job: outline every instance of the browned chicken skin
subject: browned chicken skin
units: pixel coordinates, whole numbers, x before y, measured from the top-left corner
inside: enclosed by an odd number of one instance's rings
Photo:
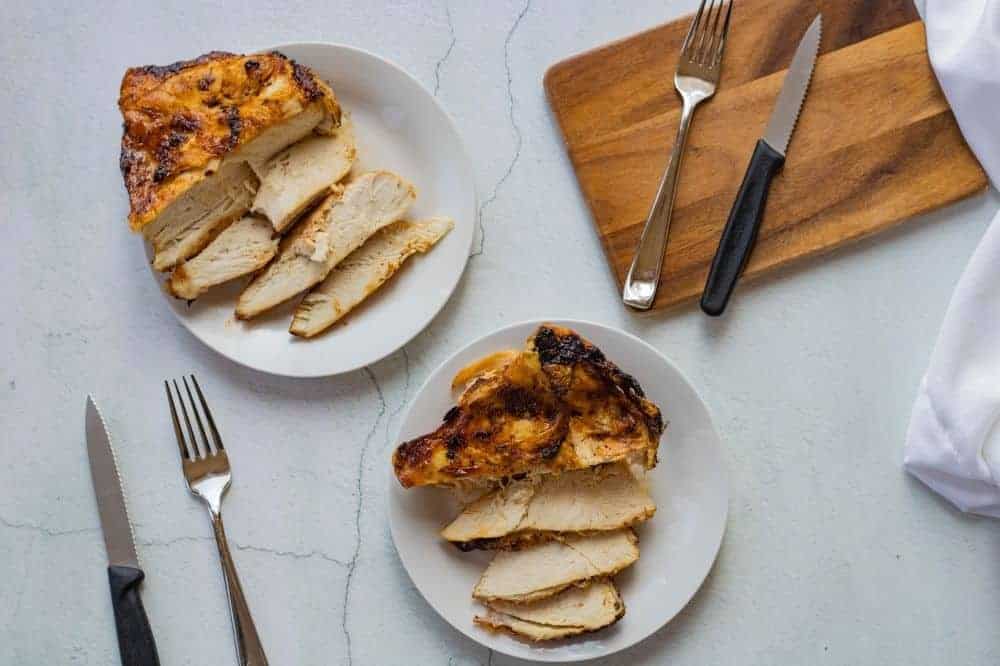
[[[129,223],[133,230],[139,230],[151,222],[177,197],[213,171],[220,158],[252,141],[269,128],[281,123],[312,105],[319,105],[336,126],[340,122],[340,109],[330,88],[311,71],[277,52],[244,56],[220,52],[212,52],[195,59],[164,66],[147,66],[128,69],[122,81],[119,102],[124,121],[120,164],[130,201]]]
[[[637,382],[608,360],[599,349],[569,329],[544,324],[529,338],[526,350],[516,355],[502,367],[474,378],[436,431],[399,445],[392,459],[398,480],[405,487],[424,485],[454,485],[466,480],[489,481],[536,472],[555,472],[588,467],[616,460],[634,459],[648,467],[654,466],[663,423],[659,408],[646,399]]]

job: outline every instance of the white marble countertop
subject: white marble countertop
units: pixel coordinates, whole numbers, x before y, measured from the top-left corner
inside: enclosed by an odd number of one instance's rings
[[[459,345],[506,323],[537,317],[576,317],[619,326],[643,337],[676,361],[708,401],[727,448],[731,493],[729,529],[713,573],[691,605],[665,629],[611,662],[635,664],[999,663],[1000,530],[995,522],[961,516],[900,471],[901,448],[909,411],[951,291],[1000,200],[993,192],[911,222],[902,229],[742,289],[724,321],[710,321],[692,307],[670,316],[638,317],[622,309],[544,97],[541,81],[545,68],[564,57],[690,11],[696,0],[588,3],[519,0],[493,3],[270,3],[249,0],[222,10],[213,3],[18,3],[7,6],[0,32],[0,72],[5,110],[0,119],[0,207],[3,211],[0,411],[7,461],[0,469],[0,664],[118,664],[101,537],[81,431],[85,395],[97,396],[116,440],[141,556],[149,574],[143,593],[165,666],[234,664],[222,582],[208,521],[184,487],[162,397],[162,378],[193,370],[202,378],[232,452],[236,480],[226,505],[227,525],[245,587],[273,664],[512,664],[451,630],[423,601],[398,563],[386,525],[384,455],[407,401],[429,372]],[[456,294],[430,327],[402,352],[363,371],[319,381],[285,380],[243,369],[206,349],[176,322],[148,274],[139,239],[125,232],[126,204],[117,164],[120,123],[116,102],[121,74],[128,65],[169,62],[213,49],[243,50],[308,39],[362,46],[396,61],[429,87],[452,113],[473,157],[482,205],[482,254],[472,259]]]

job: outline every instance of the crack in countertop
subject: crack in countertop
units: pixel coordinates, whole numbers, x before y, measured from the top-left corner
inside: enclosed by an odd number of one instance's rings
[[[410,358],[407,350],[404,344],[400,351],[404,362],[404,383],[399,402],[389,415],[385,424],[386,446],[390,446],[390,430],[392,422],[401,412],[408,402],[411,379]]]
[[[433,95],[436,97],[439,93],[441,81],[441,70],[443,66],[449,58],[457,41],[456,35],[450,9],[450,5],[447,1],[445,5],[446,19],[449,31],[450,39],[449,45],[441,58],[436,62],[434,71],[435,81]]]
[[[480,235],[479,247],[470,254],[470,258],[480,256],[484,253],[485,241],[485,227],[483,219],[486,208],[496,200],[502,187],[509,177],[520,158],[523,138],[521,130],[515,118],[514,109],[515,101],[512,89],[512,75],[510,61],[510,45],[513,37],[531,5],[531,0],[527,1],[515,20],[504,41],[504,59],[507,87],[508,116],[515,138],[515,152],[510,162],[501,177],[494,185],[490,194],[479,206],[477,218]]]
[[[99,527],[88,527],[63,530],[48,528],[42,525],[28,522],[18,522],[9,520],[0,516],[0,524],[8,528],[18,530],[27,530],[36,532],[55,537],[89,533],[98,531]]]
[[[306,552],[290,550],[283,550],[252,544],[240,543],[230,540],[230,544],[237,550],[264,553],[280,557],[288,557],[296,559],[306,559],[319,558],[345,568],[349,566],[348,562],[336,558],[321,550],[316,549]],[[0,525],[10,529],[29,531],[53,537],[69,536],[101,532],[99,527],[89,527],[64,530],[56,530],[32,523],[11,521],[0,516]],[[148,547],[168,547],[177,543],[192,542],[214,542],[214,537],[183,535],[166,539],[136,538],[136,544]]]
[[[304,552],[292,550],[284,550],[260,545],[240,543],[230,539],[230,545],[237,550],[268,554],[278,557],[285,557],[300,560],[305,560],[317,558],[324,560],[344,568],[348,568],[348,562],[336,558],[319,549]],[[153,547],[168,547],[176,543],[189,542],[214,542],[214,537],[184,535],[164,540],[150,539],[138,539],[137,543],[144,546]]]
[[[353,577],[362,546],[362,538],[361,515],[364,502],[363,478],[365,462],[368,450],[381,421],[386,414],[387,408],[384,392],[378,379],[370,367],[366,366],[363,370],[374,386],[379,402],[379,410],[366,438],[360,454],[357,470],[357,503],[354,517],[356,538],[354,551],[347,565],[348,570],[345,583],[341,627],[345,639],[347,662],[349,666],[353,663],[351,636],[348,627],[348,613]]]

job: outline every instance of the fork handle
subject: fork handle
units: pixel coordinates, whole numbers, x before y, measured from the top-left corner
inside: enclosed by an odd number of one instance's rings
[[[761,138],[757,143],[742,183],[721,236],[720,242],[713,260],[700,304],[703,311],[710,316],[719,316],[724,311],[736,282],[748,259],[756,239],[763,215],[771,182],[774,176],[784,163],[785,157]]]
[[[624,284],[622,297],[625,304],[640,310],[649,309],[654,302],[659,283],[673,208],[679,172],[692,115],[698,102],[685,97],[677,133],[670,157],[646,221]]]
[[[229,599],[231,616],[239,666],[267,666],[268,662],[242,589],[228,545],[220,513],[211,512],[213,530],[220,556],[227,591]]]

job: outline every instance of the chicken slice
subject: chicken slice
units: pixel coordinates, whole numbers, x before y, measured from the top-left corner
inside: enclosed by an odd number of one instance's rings
[[[572,585],[581,583],[595,578],[611,576],[634,563],[640,557],[636,537],[630,528],[591,535],[573,535],[531,546],[520,550],[499,552],[483,574],[473,591],[473,597],[483,601],[503,600],[518,603],[525,603],[549,597]]]
[[[515,481],[471,503],[442,532],[442,536],[465,550],[480,548],[506,548],[524,541],[550,537],[554,533],[605,531],[631,526],[649,519],[655,512],[656,506],[643,484],[634,476],[625,463],[615,463],[597,467],[567,472],[560,475],[547,475]]]
[[[252,210],[270,220],[275,231],[283,233],[308,206],[324,195],[330,193],[331,187],[347,175],[356,157],[355,139],[352,126],[345,115],[340,128],[331,136],[314,135],[304,138],[270,160],[262,170],[261,183],[254,200]]]
[[[247,215],[226,228],[201,252],[176,268],[167,284],[168,291],[177,298],[194,299],[212,287],[253,272],[265,266],[277,252],[278,242],[270,222],[259,216]]]
[[[599,580],[583,587],[572,587],[556,595],[534,603],[522,604],[500,601],[487,602],[487,614],[473,618],[477,624],[496,630],[506,630],[534,641],[541,641],[562,638],[598,630],[614,623],[625,614],[625,606],[614,584],[608,580]]]
[[[290,232],[281,244],[278,258],[252,281],[240,295],[236,309],[236,316],[241,319],[249,319],[289,299],[322,281],[332,269],[378,230],[401,218],[416,198],[414,187],[398,176],[384,170],[363,174],[339,192],[332,194]]]
[[[467,505],[457,517],[441,531],[441,536],[464,550],[471,550],[488,547],[501,539],[518,533],[530,506],[537,492],[540,481],[535,477],[528,477],[520,480],[513,481],[494,491],[486,494]]]
[[[310,338],[327,329],[390,279],[406,260],[414,254],[426,252],[454,227],[454,223],[450,218],[438,217],[417,221],[398,221],[382,229],[335,267],[329,275],[306,295],[296,310],[289,330],[294,335]]]
[[[243,161],[249,164],[259,178],[262,178],[268,164],[278,153],[311,135],[331,135],[341,121],[331,115],[326,107],[320,104],[311,104],[300,113],[280,124],[269,127],[260,132],[253,141],[243,144],[225,159],[236,161]],[[280,90],[272,91],[271,95],[280,95]],[[274,82],[279,88],[285,84]]]
[[[213,177],[203,180],[188,190],[142,231],[152,245],[154,252],[153,267],[159,271],[166,271],[199,252],[227,225],[247,212],[251,207],[258,182],[256,176],[246,162],[225,162]]]

